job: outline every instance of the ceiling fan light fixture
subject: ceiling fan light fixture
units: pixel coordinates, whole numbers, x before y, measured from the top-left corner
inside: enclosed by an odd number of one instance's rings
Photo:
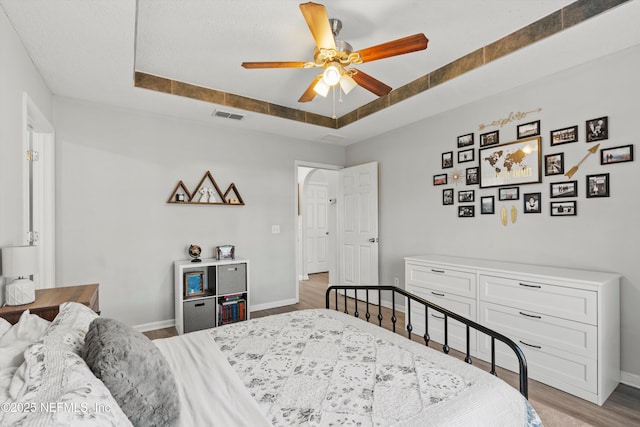
[[[330,87],[328,84],[326,84],[323,78],[322,79],[321,77],[315,85],[313,89],[315,93],[325,98],[328,94]]]
[[[353,88],[357,86],[357,84],[355,80],[347,74],[346,73],[342,75],[342,76],[339,83],[342,90],[345,94],[348,94]]]
[[[339,63],[335,62],[331,62],[333,63],[328,64],[325,69],[323,73],[322,81],[329,86],[334,86],[339,83],[342,73],[342,68]]]

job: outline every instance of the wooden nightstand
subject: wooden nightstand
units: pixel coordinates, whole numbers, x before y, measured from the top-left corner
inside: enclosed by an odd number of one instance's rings
[[[59,311],[59,305],[65,302],[77,302],[87,306],[99,314],[99,305],[98,284],[91,284],[87,285],[51,288],[36,290],[35,295],[36,299],[33,303],[17,306],[4,306],[0,308],[0,316],[13,324],[17,323],[22,313],[28,309],[31,313],[47,320],[51,321],[55,318]]]

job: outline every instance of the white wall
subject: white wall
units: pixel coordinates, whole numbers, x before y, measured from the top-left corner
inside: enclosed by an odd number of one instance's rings
[[[637,244],[640,234],[637,216],[640,206],[638,186],[640,166],[638,155],[638,96],[640,87],[637,71],[640,67],[640,47],[636,46],[608,57],[445,113],[397,131],[347,147],[347,165],[353,165],[376,160],[380,163],[380,283],[391,284],[394,276],[404,280],[403,256],[435,253],[617,272],[622,275],[621,306],[622,369],[633,376],[640,383],[640,318],[640,271]],[[578,180],[577,217],[549,217],[549,182],[563,181],[563,177],[543,177],[543,183],[521,186],[520,192],[542,192],[543,214],[522,214],[522,199],[516,204],[519,214],[516,224],[501,225],[498,215],[479,215],[479,197],[486,195],[496,195],[496,213],[504,205],[510,209],[511,203],[499,202],[496,189],[480,189],[476,186],[432,186],[433,175],[452,171],[441,169],[441,153],[453,150],[456,161],[456,137],[474,131],[478,148],[478,126],[517,111],[528,111],[541,106],[542,111],[523,120],[506,125],[500,129],[500,142],[515,141],[517,124],[541,119],[543,154],[565,152],[565,171],[578,162],[594,144],[585,144],[585,120],[604,116],[609,116],[610,136],[600,147],[634,144],[637,156],[634,162],[600,166],[599,153],[584,161],[573,179]],[[442,206],[442,188],[458,189],[476,190],[476,218],[457,219],[457,206]],[[610,173],[611,198],[590,199],[585,198],[585,174]],[[574,125],[579,125],[580,142],[550,147],[549,131]],[[453,166],[463,171],[479,162],[474,162]]]
[[[100,305],[104,316],[117,318],[134,326],[173,319],[173,261],[188,258],[186,250],[190,244],[200,244],[205,257],[212,257],[215,245],[235,244],[237,256],[250,259],[251,307],[264,308],[294,301],[296,294],[295,243],[296,214],[295,209],[295,160],[343,165],[345,151],[343,147],[294,140],[222,127],[213,119],[210,125],[131,111],[127,111],[54,97],[54,116],[57,133],[57,282],[66,285],[100,282]],[[192,190],[207,171],[211,172],[223,192],[233,181],[244,200],[246,206],[202,206],[167,204],[167,200],[180,179]],[[271,234],[271,225],[280,225],[281,234]]]
[[[51,94],[30,59],[2,9],[0,7],[0,192],[2,196],[0,202],[0,247],[25,244],[23,207],[24,197],[22,180],[23,168],[26,164],[23,148],[23,94],[26,92],[46,117],[50,120],[51,114]],[[0,289],[0,305],[4,300],[4,285]],[[0,279],[1,285],[5,279]]]

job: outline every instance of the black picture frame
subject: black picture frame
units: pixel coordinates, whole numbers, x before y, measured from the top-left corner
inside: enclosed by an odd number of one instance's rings
[[[569,143],[576,142],[578,141],[578,125],[568,127],[554,130],[550,131],[550,145],[552,146]]]
[[[457,147],[460,148],[470,146],[474,144],[474,133],[467,133],[469,134],[462,135],[457,137]]]
[[[458,206],[458,217],[463,218],[475,217],[475,206],[471,205],[464,205],[462,206]]]
[[[480,199],[480,210],[481,214],[494,214],[495,212],[495,197],[493,196],[482,196]]]
[[[631,143],[630,145],[619,146],[607,148],[600,149],[600,164],[603,165],[633,161],[634,159],[634,147]]]
[[[449,152],[442,153],[442,168],[444,169],[453,167],[453,151],[449,151]]]
[[[562,201],[550,202],[550,216],[577,216],[577,202],[574,200],[570,201]]]
[[[578,184],[575,180],[573,181],[568,181],[556,182],[550,183],[550,188],[549,197],[552,198],[578,197]]]
[[[441,185],[446,185],[447,183],[447,174],[438,174],[433,176],[433,184],[434,186]]]
[[[479,182],[479,168],[477,167],[466,168],[465,180],[466,178],[466,185],[471,185],[478,184]]]
[[[553,154],[545,155],[544,158],[545,176],[560,175],[564,174],[564,153],[555,153]]]
[[[541,213],[541,195],[540,191],[535,193],[527,193],[523,194],[523,211],[525,214],[536,213]]]
[[[475,202],[475,191],[473,190],[462,190],[458,191],[458,202],[461,203],[471,203]]]
[[[537,183],[542,182],[542,167],[541,144],[541,137],[537,136],[531,138],[479,149],[479,168],[480,188],[497,187]],[[518,167],[514,170],[509,171],[504,164],[506,159],[515,155],[520,161]]]
[[[609,173],[604,173],[600,174],[594,174],[586,176],[586,197],[591,198],[610,197],[610,186]]]
[[[503,187],[498,189],[498,199],[501,201],[509,200],[507,201],[519,200],[519,187]]]
[[[540,135],[540,120],[535,121],[517,125],[517,139],[527,138]]]
[[[458,163],[462,163],[471,162],[475,160],[475,155],[474,157],[475,150],[473,149],[466,149],[468,150],[464,150],[458,151]]]
[[[482,147],[499,144],[499,130],[495,130],[495,131],[488,132],[486,133],[480,134],[480,147]]]
[[[451,188],[447,189],[442,189],[443,194],[442,203],[444,205],[454,205],[454,190]]]
[[[608,116],[604,116],[598,118],[587,120],[585,124],[586,130],[586,143],[597,141],[604,140],[608,139],[609,133]]]

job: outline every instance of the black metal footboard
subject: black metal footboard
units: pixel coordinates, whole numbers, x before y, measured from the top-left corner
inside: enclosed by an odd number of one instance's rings
[[[495,340],[499,340],[511,348],[517,357],[519,365],[519,381],[520,393],[528,399],[528,376],[526,359],[522,351],[517,344],[507,337],[501,334],[417,296],[397,287],[384,285],[376,286],[334,285],[327,288],[325,299],[327,309],[331,308],[330,297],[332,290],[335,295],[335,310],[339,310],[339,290],[354,291],[354,298],[350,298],[346,291],[342,296],[344,300],[344,312],[348,314],[347,305],[347,300],[353,300],[355,317],[360,317],[358,303],[365,305],[365,318],[368,323],[372,315],[370,308],[372,306],[377,307],[377,314],[372,314],[377,317],[379,326],[382,326],[383,317],[381,304],[383,291],[391,291],[391,297],[392,310],[391,322],[393,331],[396,332],[396,295],[399,294],[408,299],[408,303],[405,312],[407,326],[408,338],[411,339],[413,327],[411,319],[412,315],[411,308],[412,302],[417,303],[425,309],[425,333],[423,337],[426,345],[428,346],[430,339],[428,332],[428,310],[434,310],[444,315],[444,334],[443,353],[449,353],[448,336],[448,321],[450,317],[466,325],[466,353],[465,362],[472,364],[470,352],[470,327],[491,337],[491,374],[496,375],[495,350]],[[375,292],[379,300],[377,304],[370,303],[369,292]],[[362,293],[366,294],[364,300],[358,300]]]

